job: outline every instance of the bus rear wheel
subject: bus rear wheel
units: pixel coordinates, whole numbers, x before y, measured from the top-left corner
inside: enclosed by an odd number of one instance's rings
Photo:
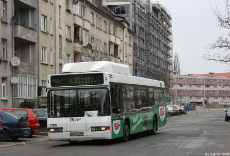
[[[155,135],[157,130],[157,123],[156,118],[153,118],[153,129],[149,132],[153,135]]]
[[[129,133],[130,131],[129,126],[127,120],[124,121],[123,134],[123,141],[126,142],[128,141],[129,137]]]

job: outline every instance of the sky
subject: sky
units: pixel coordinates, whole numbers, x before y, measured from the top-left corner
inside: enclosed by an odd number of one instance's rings
[[[225,0],[158,0],[159,3],[165,6],[166,9],[170,12],[172,19],[173,46],[173,53],[178,53],[180,62],[181,74],[206,74],[210,72],[217,73],[230,72],[230,66],[219,62],[212,61],[208,61],[203,58],[203,54],[207,54],[209,44],[214,43],[217,38],[221,36],[227,37],[229,31],[225,29],[219,27],[216,17],[213,13],[212,8],[217,6],[219,11],[225,15]]]

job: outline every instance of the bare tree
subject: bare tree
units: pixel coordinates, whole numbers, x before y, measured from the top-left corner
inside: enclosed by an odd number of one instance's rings
[[[229,54],[230,46],[230,42],[229,40],[230,32],[227,37],[220,36],[214,43],[209,45],[208,50],[209,48],[208,53],[203,55],[204,59],[209,60],[211,60],[226,63],[230,63],[230,52]],[[230,2],[227,0],[225,2],[225,14],[223,15],[220,13],[218,8],[216,5],[215,10],[213,7],[213,12],[217,19],[219,27],[230,30]],[[210,53],[213,52],[214,50],[214,53]]]
[[[179,75],[181,74],[180,65],[179,55],[175,52],[173,63],[173,68],[174,74]]]

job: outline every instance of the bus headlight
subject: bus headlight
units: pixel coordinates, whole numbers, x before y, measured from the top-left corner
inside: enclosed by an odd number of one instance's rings
[[[110,130],[110,127],[106,127],[104,126],[102,127],[91,127],[91,131],[103,131]]]
[[[46,129],[48,130],[48,132],[52,133],[63,132],[63,128],[62,127],[60,128],[50,128]]]

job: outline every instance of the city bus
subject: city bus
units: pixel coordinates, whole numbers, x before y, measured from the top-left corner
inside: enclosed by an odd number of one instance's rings
[[[47,110],[48,116],[47,121],[48,139],[51,140],[68,141],[72,143],[79,141],[102,139],[111,139],[120,138],[124,141],[128,141],[130,135],[142,132],[147,132],[154,135],[159,127],[163,127],[167,123],[166,110],[165,86],[163,81],[154,80],[141,77],[131,76],[129,67],[127,65],[106,61],[97,61],[93,62],[89,62],[69,63],[64,65],[62,69],[62,74],[58,74],[48,75],[47,88]]]

